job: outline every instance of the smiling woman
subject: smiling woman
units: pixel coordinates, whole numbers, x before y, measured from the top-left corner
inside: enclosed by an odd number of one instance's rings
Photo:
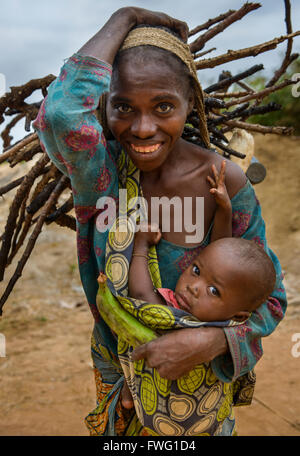
[[[260,338],[271,333],[283,316],[286,304],[278,260],[268,248],[260,208],[252,187],[239,167],[230,161],[226,161],[226,185],[232,208],[233,236],[259,240],[276,267],[277,281],[272,294],[249,319],[246,326],[233,327],[195,327],[195,322],[177,315],[174,309],[157,309],[146,303],[137,302],[128,295],[128,272],[133,250],[133,232],[118,230],[118,219],[110,232],[99,233],[96,225],[98,197],[111,197],[118,203],[119,187],[126,191],[131,203],[143,195],[150,209],[152,198],[204,198],[204,241],[193,245],[186,241],[187,230],[163,232],[161,239],[148,258],[153,286],[174,289],[180,274],[209,243],[216,213],[216,203],[207,179],[213,166],[220,170],[223,158],[210,149],[203,104],[203,95],[193,65],[193,58],[186,43],[187,25],[164,14],[128,6],[117,11],[96,35],[65,63],[58,78],[52,83],[35,125],[42,145],[56,165],[71,180],[77,223],[78,256],[82,283],[95,320],[92,342],[92,351],[97,389],[97,407],[85,420],[92,435],[145,435],[149,433],[179,435],[232,435],[235,431],[233,408],[233,381],[250,371],[262,354]],[[105,271],[109,288],[121,305],[135,317],[146,314],[149,327],[169,329],[182,328],[182,331],[171,331],[135,351],[134,369],[141,374],[141,395],[134,411],[122,408],[120,393],[125,378],[119,360],[128,361],[131,349],[120,341],[101,318],[97,304],[98,274]],[[201,417],[201,421],[182,423],[183,417],[175,413],[178,408],[175,403],[171,411],[177,424],[172,426],[160,408],[171,379],[177,380],[178,387],[188,398],[188,417]],[[187,141],[181,136],[187,116],[193,107],[198,112],[202,146]],[[214,400],[204,397],[196,414],[195,388],[208,388],[216,382]],[[123,215],[129,219],[137,208],[128,203]],[[140,407],[150,416],[154,427],[147,428]],[[98,120],[99,103],[102,113],[106,109],[107,123]],[[143,370],[147,364],[155,369],[154,378]],[[158,27],[166,27],[179,35],[181,39]],[[209,402],[212,408],[208,415],[204,410]],[[194,207],[190,219],[196,220]],[[106,105],[103,100],[104,93],[108,93]],[[149,38],[149,34],[157,37],[155,42]],[[133,29],[142,23],[148,26]]]
[[[116,70],[118,74],[112,86],[108,99],[107,111],[108,125],[115,138],[119,141],[129,155],[135,165],[142,171],[150,171],[162,165],[171,150],[175,153],[174,147],[181,136],[187,116],[193,105],[192,96],[186,97],[183,90],[178,88],[178,82],[173,72],[166,63],[149,60],[144,66],[139,66],[135,53],[131,51],[127,57],[127,61],[121,60]],[[144,57],[148,55],[146,49]]]

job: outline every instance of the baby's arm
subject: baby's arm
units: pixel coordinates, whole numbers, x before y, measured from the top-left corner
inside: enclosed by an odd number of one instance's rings
[[[207,175],[207,179],[211,186],[210,192],[212,193],[215,199],[217,206],[215,214],[214,223],[212,230],[211,237],[211,242],[226,237],[232,237],[232,208],[230,199],[226,188],[225,181],[225,175],[226,161],[224,160],[221,165],[220,173],[218,173],[215,165],[212,165],[212,171],[215,179]]]
[[[148,252],[150,247],[157,244],[161,237],[161,233],[157,225],[152,225],[152,232],[151,229],[151,225],[145,224],[140,225],[143,230],[147,229],[149,231],[138,231],[135,236],[133,253],[129,271],[129,296],[138,299],[157,304],[165,304],[161,297],[155,292],[148,267]]]

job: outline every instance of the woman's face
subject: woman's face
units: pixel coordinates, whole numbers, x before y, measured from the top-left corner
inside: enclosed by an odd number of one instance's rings
[[[150,60],[141,62],[134,58],[121,60],[114,76],[107,104],[107,116],[108,126],[118,142],[122,145],[136,166],[143,171],[151,171],[160,167],[166,159],[178,146],[178,141],[181,136],[188,113],[192,107],[193,99],[190,95],[191,91],[187,85],[186,81],[181,81],[167,64]]]

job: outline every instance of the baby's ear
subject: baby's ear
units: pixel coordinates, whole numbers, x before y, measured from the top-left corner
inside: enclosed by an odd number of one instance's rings
[[[230,319],[238,322],[242,322],[246,320],[250,317],[251,313],[247,311],[240,311],[236,313],[236,314]]]

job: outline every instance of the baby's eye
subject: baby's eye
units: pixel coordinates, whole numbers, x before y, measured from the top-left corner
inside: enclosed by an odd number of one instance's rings
[[[214,296],[215,296],[219,297],[220,295],[220,294],[218,290],[215,286],[209,286],[208,288],[210,293]]]
[[[194,264],[192,268],[193,273],[197,275],[200,275],[200,270],[197,265]]]
[[[127,104],[124,103],[120,104],[115,105],[115,109],[116,109],[121,113],[127,113],[132,112],[132,108]]]
[[[157,106],[156,110],[161,113],[169,113],[172,109],[173,107],[174,106],[168,103],[161,103]]]

